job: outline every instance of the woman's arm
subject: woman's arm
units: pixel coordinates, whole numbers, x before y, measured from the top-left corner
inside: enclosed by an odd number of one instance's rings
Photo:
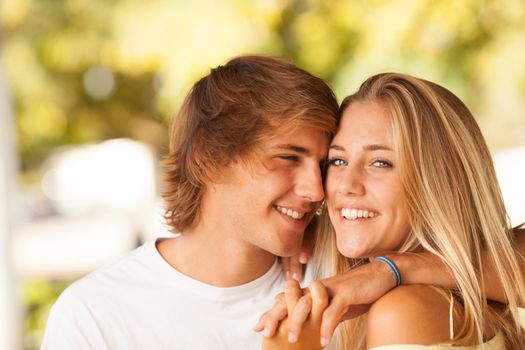
[[[387,256],[397,265],[401,272],[403,284],[425,284],[451,288],[455,287],[455,283],[453,278],[446,267],[439,258],[430,253],[420,253],[416,254],[394,254]],[[489,257],[484,253],[485,266],[483,279],[485,283],[483,287],[486,298],[492,300],[506,303],[506,299],[503,287]],[[525,229],[515,229],[517,249],[521,254],[525,256]],[[521,271],[525,277],[525,266],[521,260]]]
[[[326,287],[330,302],[322,317],[321,337],[327,339],[331,338],[336,327],[341,321],[355,317],[368,310],[368,306],[384,295],[395,286],[395,280],[391,271],[386,265],[380,262],[374,261],[368,264],[362,265],[345,273],[322,280],[321,283]],[[402,284],[406,285],[419,284],[435,285],[447,288],[455,287],[454,279],[443,262],[437,257],[430,253],[418,253],[416,254],[391,254],[387,256],[397,265],[401,272]],[[484,293],[488,299],[502,302],[506,301],[503,289],[498,276],[487,256],[486,261]],[[278,324],[287,314],[286,309],[277,303],[273,309],[263,315],[256,328],[267,330],[265,336],[272,337]],[[517,249],[521,254],[525,256],[525,229],[515,229]],[[301,327],[302,322],[295,321],[288,326],[294,329]],[[525,276],[525,266],[522,259],[521,269]],[[306,318],[308,310],[304,309],[305,314],[301,317]]]
[[[384,264],[373,262],[362,266],[362,271],[351,270],[346,273],[321,281],[328,289],[331,300],[329,306],[323,315],[323,321],[321,331],[321,337],[331,337],[338,324],[343,320],[351,318],[347,311],[367,300],[372,303],[395,286],[391,272]],[[435,285],[447,288],[455,288],[454,279],[443,262],[437,257],[430,253],[418,253],[416,254],[392,254],[387,256],[400,268],[403,285],[423,284],[428,285]],[[487,299],[502,302],[506,301],[504,290],[497,273],[493,267],[490,258],[484,255],[486,269],[484,269],[484,292]],[[515,229],[517,249],[525,257],[525,229]],[[525,261],[521,259],[521,270],[525,277]]]

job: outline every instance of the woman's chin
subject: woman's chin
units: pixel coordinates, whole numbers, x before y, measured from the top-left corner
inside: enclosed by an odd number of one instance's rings
[[[368,247],[344,244],[337,244],[337,248],[340,253],[344,256],[348,258],[352,258],[355,259],[368,257],[371,254],[367,248]]]

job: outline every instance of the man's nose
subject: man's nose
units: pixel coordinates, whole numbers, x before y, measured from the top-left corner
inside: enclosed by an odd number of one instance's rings
[[[312,202],[318,202],[323,200],[324,198],[323,180],[321,170],[319,166],[315,168],[307,169],[299,175],[296,185],[296,192],[298,196]]]

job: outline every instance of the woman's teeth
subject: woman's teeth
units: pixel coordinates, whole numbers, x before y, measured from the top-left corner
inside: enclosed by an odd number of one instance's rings
[[[358,209],[354,209],[342,208],[341,210],[341,214],[345,219],[354,220],[360,218],[373,218],[379,215],[378,213],[371,211]]]
[[[276,205],[276,209],[283,214],[284,214],[294,219],[298,220],[303,218],[305,214],[305,212],[301,213],[296,211],[289,208],[281,207],[283,206]]]

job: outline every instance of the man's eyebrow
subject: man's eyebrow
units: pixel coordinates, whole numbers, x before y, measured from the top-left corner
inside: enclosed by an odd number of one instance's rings
[[[363,150],[372,151],[378,150],[382,150],[393,151],[391,147],[385,145],[377,144],[371,144],[363,146]],[[346,150],[344,147],[334,144],[333,143],[330,147],[330,149],[341,151],[345,151]]]
[[[309,155],[311,151],[306,148],[292,144],[278,144],[271,148],[277,149],[281,149],[284,150],[291,151],[302,154],[307,155]]]

